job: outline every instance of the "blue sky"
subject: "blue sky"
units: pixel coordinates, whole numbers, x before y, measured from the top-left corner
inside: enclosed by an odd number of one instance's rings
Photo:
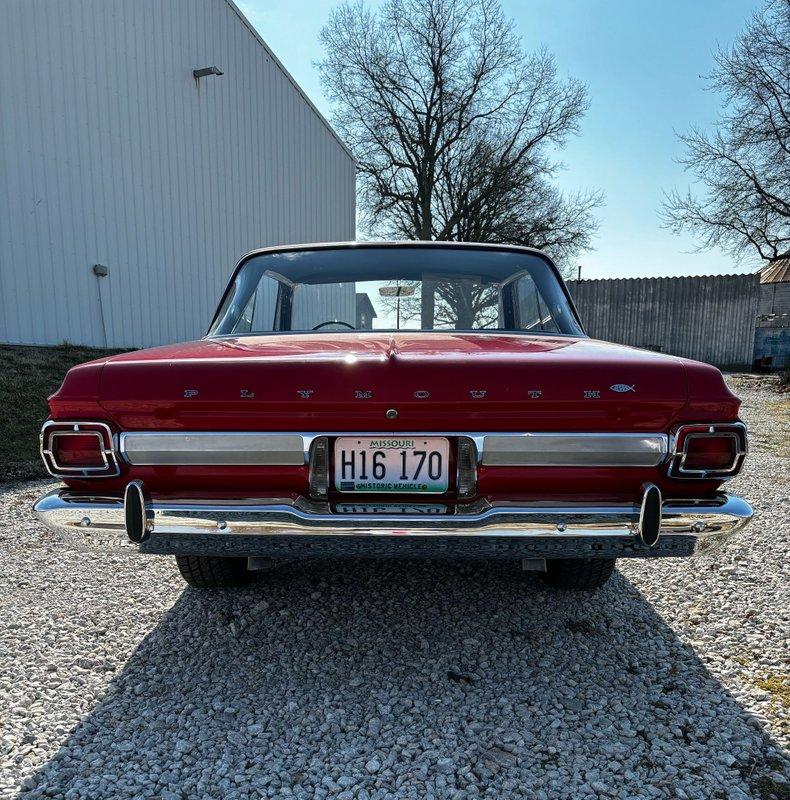
[[[582,277],[619,277],[712,274],[755,269],[757,261],[736,262],[721,251],[696,252],[694,239],[675,236],[661,227],[658,216],[663,190],[688,186],[688,178],[675,160],[683,151],[675,135],[693,125],[708,127],[717,117],[718,97],[706,89],[701,76],[711,71],[715,46],[731,43],[759,3],[752,0],[532,0],[527,2],[503,1],[505,12],[513,19],[527,51],[545,45],[556,57],[561,72],[581,79],[588,84],[592,108],[583,122],[582,133],[561,155],[566,168],[559,179],[563,188],[596,188],[605,192],[605,206],[599,210],[600,228],[592,251],[581,255]],[[313,63],[321,54],[318,34],[336,1],[316,0],[295,3],[276,0],[242,0],[240,8],[322,112],[331,119],[331,109],[324,98]]]

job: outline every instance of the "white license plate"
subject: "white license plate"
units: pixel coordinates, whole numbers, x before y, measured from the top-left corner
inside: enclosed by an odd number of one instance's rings
[[[439,504],[418,504],[386,503],[376,504],[372,503],[362,504],[339,503],[335,505],[336,512],[346,514],[405,515],[430,515],[445,514],[448,506]]]
[[[412,493],[445,493],[448,488],[449,464],[449,440],[441,437],[340,437],[336,439],[334,449],[334,465],[335,487],[340,492]]]

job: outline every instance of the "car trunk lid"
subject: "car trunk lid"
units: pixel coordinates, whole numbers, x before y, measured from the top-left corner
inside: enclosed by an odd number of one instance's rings
[[[360,333],[284,334],[213,339],[119,355],[107,361],[101,377],[100,402],[123,429],[321,431],[377,431],[664,430],[685,404],[687,395],[683,367],[675,358],[582,338],[494,333]]]

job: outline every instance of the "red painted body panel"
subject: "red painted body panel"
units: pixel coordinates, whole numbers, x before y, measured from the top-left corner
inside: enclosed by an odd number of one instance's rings
[[[74,368],[49,403],[53,419],[102,419],[118,430],[172,430],[338,432],[626,431],[667,432],[682,422],[736,421],[739,404],[715,368],[696,362],[579,337],[491,333],[344,333],[282,334],[205,340],[123,354]],[[635,496],[644,481],[657,483],[667,497],[704,496],[719,487],[719,481],[694,482],[671,480],[659,469],[480,467],[480,495],[614,499]],[[126,467],[120,478],[100,480],[105,489],[121,488],[132,478],[141,478],[152,491],[272,494],[307,491],[307,470],[303,467]],[[69,481],[74,488],[95,487],[100,481]],[[390,407],[399,410],[396,421],[384,417]],[[633,386],[633,391],[614,392],[611,385]],[[371,398],[357,399],[357,392],[371,392]]]
[[[661,430],[676,420],[687,399],[685,371],[676,359],[576,338],[478,334],[369,334],[281,335],[207,341],[121,356],[108,361],[101,379],[100,402],[120,427],[210,430],[414,430]],[[607,388],[616,383],[639,385],[638,391],[618,395]],[[398,420],[388,422],[383,414],[391,407],[398,408]],[[355,400],[357,391],[372,392],[372,400]],[[584,399],[584,392],[600,391],[600,400]],[[486,391],[482,399],[472,399],[471,391]],[[186,389],[196,390],[196,396],[184,399]],[[415,392],[428,392],[428,397],[415,398]],[[312,392],[308,400],[299,395],[304,390]],[[542,392],[539,398],[529,396],[535,390]],[[255,397],[241,398],[242,390]]]

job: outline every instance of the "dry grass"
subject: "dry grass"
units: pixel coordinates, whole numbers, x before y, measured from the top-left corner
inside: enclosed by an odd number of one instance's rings
[[[766,404],[766,408],[776,423],[776,434],[769,441],[765,442],[766,446],[765,449],[781,457],[790,457],[790,399],[782,399],[777,401],[771,401]]]
[[[0,446],[0,480],[35,478],[46,474],[38,453],[38,435],[40,427],[48,415],[46,398],[57,390],[69,368],[80,363],[120,351],[95,349],[65,344],[57,347],[0,346]]]
[[[769,692],[775,700],[785,707],[790,709],[790,674],[769,674],[765,678],[755,681],[755,685],[764,690]]]

